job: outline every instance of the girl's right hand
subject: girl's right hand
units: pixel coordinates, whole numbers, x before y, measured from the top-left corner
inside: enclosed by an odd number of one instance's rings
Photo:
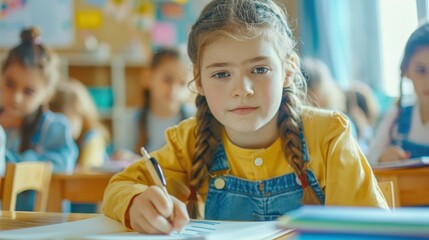
[[[404,151],[403,149],[397,146],[389,146],[383,153],[380,158],[379,161],[380,162],[389,162],[396,161],[404,159],[408,159],[410,156],[409,152]]]
[[[141,233],[152,234],[169,234],[174,230],[180,232],[189,221],[189,216],[185,204],[179,200],[172,196],[167,196],[162,189],[156,186],[149,186],[146,190],[138,195],[132,200],[129,212],[130,225],[132,229]],[[169,221],[170,216],[174,216],[173,222]],[[171,201],[167,198],[171,198]]]

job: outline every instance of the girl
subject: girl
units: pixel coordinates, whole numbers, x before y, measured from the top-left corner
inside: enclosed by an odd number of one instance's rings
[[[196,109],[185,102],[188,97],[188,91],[187,87],[190,73],[178,50],[164,48],[154,53],[151,65],[150,81],[143,91],[143,108],[138,113],[138,119],[137,124],[128,124],[133,128],[128,131],[123,131],[130,133],[132,140],[130,146],[126,146],[127,149],[134,149],[138,154],[142,145],[150,151],[158,149],[166,143],[164,133],[167,128],[176,124],[182,120],[194,115]],[[112,158],[120,159],[135,158],[139,158],[139,156],[123,150],[115,154]]]
[[[4,130],[2,126],[0,124],[0,177],[4,176],[6,166],[5,159],[5,151],[6,139]]]
[[[106,149],[106,145],[109,135],[106,129],[99,120],[98,111],[89,93],[84,85],[79,81],[72,79],[59,83],[54,96],[50,102],[51,111],[63,113],[70,121],[72,132],[72,136],[78,146],[79,154],[76,169],[81,170],[90,170],[94,167],[101,167],[107,158]],[[89,213],[93,213],[97,211],[97,204],[82,204],[70,203],[70,212]],[[63,202],[63,208],[68,208],[69,204]]]
[[[163,134],[167,128],[176,124],[182,120],[194,115],[193,109],[188,105],[184,105],[184,102],[187,98],[187,87],[189,76],[189,71],[179,52],[174,49],[162,49],[154,53],[151,65],[151,78],[149,83],[149,87],[144,90],[144,106],[141,113],[139,121],[139,139],[135,149],[138,153],[141,146],[145,146],[150,151],[158,149],[163,146],[166,142]]]
[[[343,115],[336,112],[303,107],[300,100],[305,97],[305,83],[299,69],[299,59],[294,49],[291,33],[284,14],[273,0],[214,0],[207,5],[194,25],[189,35],[188,52],[194,66],[194,77],[198,92],[196,119],[189,119],[166,131],[167,145],[151,154],[160,162],[166,176],[168,191],[172,196],[166,196],[160,188],[154,186],[142,160],[138,161],[112,178],[105,192],[104,210],[107,215],[123,222],[128,228],[147,233],[169,233],[175,229],[180,231],[189,219],[184,203],[188,202],[189,217],[222,220],[273,220],[293,209],[299,208],[303,204],[319,204],[387,207],[370,167],[350,134],[349,122]],[[190,190],[189,197],[184,199],[176,186],[187,185]],[[197,200],[204,205],[204,209],[198,207]],[[168,220],[170,216],[174,216],[173,222]]]
[[[0,110],[0,123],[5,129],[7,137],[6,148],[6,161],[11,163],[26,161],[48,161],[53,163],[53,172],[72,172],[77,158],[77,148],[73,141],[68,121],[63,115],[53,113],[46,110],[48,102],[53,92],[59,76],[56,56],[46,47],[41,42],[39,31],[35,28],[30,28],[22,31],[21,36],[21,43],[17,46],[10,50],[2,66],[0,84],[2,103]],[[33,192],[26,192],[18,195],[17,210],[31,210]]]
[[[371,163],[393,161],[424,156],[429,156],[429,138],[427,137],[429,133],[429,22],[421,26],[412,33],[406,44],[404,54],[400,68],[401,73],[400,90],[400,96],[397,107],[394,111],[387,115],[383,122],[382,122],[368,153],[368,157]],[[405,105],[403,101],[402,84],[404,77],[410,79],[413,84],[416,96],[416,101],[414,105]]]
[[[346,111],[346,107],[345,103],[346,98],[345,94],[341,88],[337,84],[333,78],[330,71],[328,66],[322,60],[314,58],[304,58],[302,62],[302,68],[303,74],[306,78],[307,88],[307,98],[309,102],[312,106],[317,107],[344,112]]]
[[[355,81],[352,85],[349,90],[346,91],[346,99],[347,113],[350,118],[351,122],[355,123],[356,128],[357,132],[356,139],[358,142],[360,147],[364,153],[367,153],[369,144],[374,136],[374,126],[375,126],[379,116],[379,108],[377,100],[375,95],[370,87],[364,83],[360,81]]]
[[[72,136],[79,148],[79,155],[77,163],[77,168],[81,170],[87,170],[93,167],[99,167],[103,165],[106,159],[106,143],[109,138],[109,133],[99,120],[98,111],[94,103],[85,86],[79,81],[71,78],[70,80],[61,82],[57,87],[56,93],[50,103],[51,111],[63,113],[70,120],[72,131]]]

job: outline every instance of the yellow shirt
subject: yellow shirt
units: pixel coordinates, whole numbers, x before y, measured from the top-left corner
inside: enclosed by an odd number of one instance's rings
[[[79,147],[79,151],[78,166],[80,169],[87,170],[93,167],[98,167],[104,164],[106,153],[106,142],[104,137],[101,133],[96,131],[97,130],[92,130],[84,141]]]
[[[305,108],[302,115],[304,135],[308,146],[310,158],[309,168],[313,171],[325,195],[325,204],[343,206],[370,206],[388,208],[387,204],[379,188],[370,166],[350,133],[350,124],[346,117],[336,112]],[[286,174],[293,171],[285,158],[279,139],[266,149],[244,149],[234,145],[224,135],[223,140],[226,154],[231,168],[229,174],[241,178],[251,180],[263,180]],[[158,160],[163,169],[167,182],[167,187],[170,194],[178,196],[177,191],[171,188],[169,183],[173,179],[189,185],[192,157],[194,151],[195,141],[194,131],[196,126],[196,120],[192,118],[182,122],[177,126],[168,129],[166,133],[167,145],[150,154]],[[124,223],[125,213],[132,197],[144,191],[148,183],[149,175],[142,161],[138,161],[113,177],[105,191],[104,202],[104,210],[105,214]],[[199,191],[201,198],[205,200],[208,189],[207,181]],[[263,160],[262,165],[257,166],[254,160],[259,157]]]

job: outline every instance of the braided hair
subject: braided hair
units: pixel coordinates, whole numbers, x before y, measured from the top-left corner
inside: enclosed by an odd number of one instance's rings
[[[320,204],[319,199],[308,183],[306,170],[307,166],[303,151],[303,143],[301,139],[301,133],[302,121],[300,117],[301,109],[306,93],[306,83],[299,69],[299,58],[295,50],[295,44],[283,10],[272,0],[213,0],[206,6],[193,26],[189,35],[188,48],[188,54],[194,66],[194,82],[200,85],[201,57],[205,47],[219,38],[224,37],[242,40],[260,37],[272,42],[282,61],[286,73],[289,78],[289,85],[283,89],[283,95],[279,110],[277,123],[285,156],[294,171],[301,181],[303,189],[303,203],[310,204]],[[197,112],[196,116],[197,122],[196,133],[196,149],[193,155],[190,184],[191,192],[188,204],[188,210],[191,218],[200,218],[197,206],[197,192],[207,178],[209,169],[212,163],[212,156],[221,137],[221,125],[214,117],[210,111],[205,97],[199,94],[196,99]]]

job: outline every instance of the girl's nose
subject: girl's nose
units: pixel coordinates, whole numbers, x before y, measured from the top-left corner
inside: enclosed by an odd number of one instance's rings
[[[247,76],[242,76],[235,81],[233,92],[233,96],[236,97],[249,97],[253,95],[254,93],[252,82]]]
[[[24,98],[22,93],[18,92],[15,92],[13,100],[15,104],[19,104],[18,105],[22,103],[23,99]]]

